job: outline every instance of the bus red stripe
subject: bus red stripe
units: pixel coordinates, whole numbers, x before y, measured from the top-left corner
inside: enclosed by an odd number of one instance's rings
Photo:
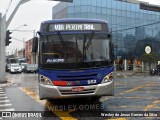
[[[53,81],[53,84],[57,86],[67,86],[68,82],[69,81]]]

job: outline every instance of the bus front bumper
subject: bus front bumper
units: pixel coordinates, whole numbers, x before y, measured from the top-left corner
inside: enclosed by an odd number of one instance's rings
[[[72,98],[85,97],[104,96],[109,96],[113,95],[114,91],[113,81],[111,82],[96,85],[84,86],[56,86],[46,85],[39,83],[39,93],[40,99],[53,99],[68,98]],[[79,92],[72,91],[72,88],[76,88],[77,87],[82,87],[85,89],[82,91],[77,91]]]

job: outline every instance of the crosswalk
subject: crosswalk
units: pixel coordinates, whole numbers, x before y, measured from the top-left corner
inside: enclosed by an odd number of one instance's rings
[[[12,105],[10,101],[6,95],[3,88],[0,87],[0,112],[7,111],[15,111],[15,110]]]

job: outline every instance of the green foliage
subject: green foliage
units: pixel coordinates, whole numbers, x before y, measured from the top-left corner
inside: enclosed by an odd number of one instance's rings
[[[142,57],[142,61],[144,62],[148,62],[149,68],[149,72],[151,69],[151,65],[152,63],[156,63],[158,60],[158,54],[156,53],[148,53],[150,54],[144,53]]]
[[[144,53],[142,57],[142,61],[150,63],[156,63],[158,60],[158,54],[156,53],[149,53],[151,54]]]

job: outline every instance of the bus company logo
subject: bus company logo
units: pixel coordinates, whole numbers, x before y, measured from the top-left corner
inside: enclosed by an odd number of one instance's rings
[[[68,81],[67,86],[78,85],[80,84],[80,81]]]
[[[47,63],[57,63],[64,62],[64,59],[47,59]]]
[[[74,85],[74,81],[68,81],[67,86],[70,86]]]
[[[80,81],[75,81],[75,84],[78,85],[80,84]]]

